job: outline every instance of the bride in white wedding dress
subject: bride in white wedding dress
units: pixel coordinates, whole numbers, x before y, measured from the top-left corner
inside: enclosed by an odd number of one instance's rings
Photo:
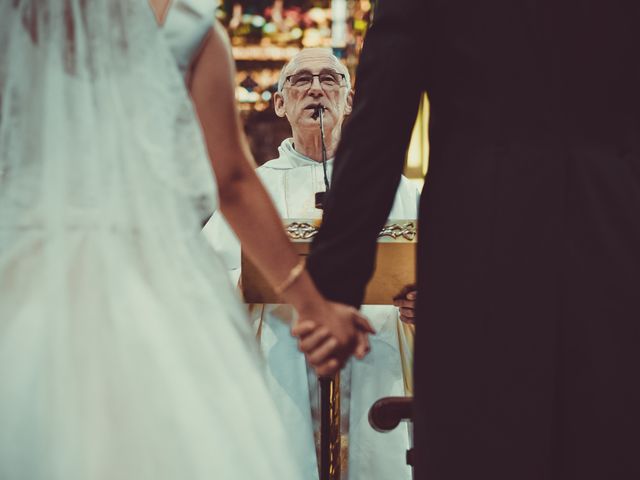
[[[0,480],[228,480],[263,479],[300,480],[295,460],[288,456],[287,439],[262,377],[261,362],[243,309],[226,277],[225,269],[199,234],[203,214],[218,206],[236,230],[246,249],[274,285],[282,285],[287,301],[296,305],[302,317],[334,329],[335,345],[357,337],[360,355],[366,350],[362,322],[353,309],[323,301],[289,246],[274,211],[248,162],[249,155],[233,103],[233,63],[220,33],[214,29],[202,50],[199,66],[212,83],[201,82],[194,71],[192,90],[205,135],[205,144],[171,49],[144,0],[2,0],[0,7],[0,308]],[[217,193],[207,151],[218,181]]]

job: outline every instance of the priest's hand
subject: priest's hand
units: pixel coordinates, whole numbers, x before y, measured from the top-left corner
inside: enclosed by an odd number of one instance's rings
[[[417,289],[415,284],[411,284],[405,286],[394,298],[394,305],[399,308],[400,320],[405,323],[410,324],[415,324],[415,312],[417,293]]]
[[[307,360],[319,376],[328,376],[333,375],[341,369],[352,354],[361,360],[369,351],[368,335],[376,332],[362,314],[353,307],[337,303],[327,302],[329,309],[321,316],[311,317],[301,314],[298,321],[291,331],[298,339],[299,349],[304,352]]]

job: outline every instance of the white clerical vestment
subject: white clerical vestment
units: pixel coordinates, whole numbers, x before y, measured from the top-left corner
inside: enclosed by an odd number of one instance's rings
[[[405,462],[406,450],[411,446],[407,424],[402,424],[392,432],[380,433],[373,430],[368,422],[368,410],[377,399],[387,396],[403,396],[410,393],[410,374],[406,368],[411,365],[411,341],[409,330],[400,323],[398,308],[390,306],[363,306],[362,310],[378,333],[370,338],[371,350],[364,360],[351,360],[341,374],[342,445],[348,459],[342,466],[342,480],[410,480],[410,471]],[[289,305],[253,305],[251,309],[252,319],[267,365],[267,377],[277,405],[281,410],[292,439],[292,455],[296,455],[305,465],[305,480],[317,480],[318,474],[316,451],[319,427],[319,397],[317,381],[290,333],[290,326],[296,314]],[[321,218],[322,212],[315,207],[315,192],[324,191],[323,169],[321,164],[296,152],[291,138],[284,141],[279,148],[279,157],[264,164],[257,171],[282,218]],[[240,273],[240,244],[220,213],[216,212],[205,227],[204,233],[214,247],[222,256],[234,282],[238,280]],[[389,219],[416,219],[417,214],[419,191],[403,176]],[[333,159],[327,162],[329,179],[331,174]]]

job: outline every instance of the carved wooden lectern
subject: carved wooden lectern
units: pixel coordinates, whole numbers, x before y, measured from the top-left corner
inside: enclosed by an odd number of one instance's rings
[[[375,271],[367,287],[363,303],[373,305],[388,305],[393,303],[393,298],[404,285],[415,283],[415,262],[417,235],[417,222],[413,220],[396,220],[385,225],[379,235]],[[272,304],[283,303],[256,267],[252,264],[248,258],[242,255],[241,265],[242,269],[242,283],[244,299],[248,303],[268,303]],[[308,255],[311,242],[318,231],[320,221],[304,219],[287,219],[285,223],[285,229],[299,255],[304,257]]]

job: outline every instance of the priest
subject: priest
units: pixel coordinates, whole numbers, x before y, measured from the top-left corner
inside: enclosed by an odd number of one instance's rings
[[[283,218],[320,219],[322,194],[329,187],[334,156],[345,117],[351,112],[353,95],[349,72],[329,49],[303,49],[282,70],[274,100],[276,115],[288,118],[293,134],[280,145],[278,157],[258,168],[258,173]],[[371,350],[363,361],[350,360],[341,373],[342,480],[410,480],[410,469],[404,465],[405,454],[411,443],[407,425],[402,425],[392,432],[383,434],[374,431],[368,423],[368,410],[377,399],[387,396],[403,396],[412,394],[411,363],[413,332],[412,328],[416,291],[399,284],[404,296],[396,301],[390,298],[388,306],[364,306],[362,310],[378,333],[370,338]],[[290,333],[291,322],[296,318],[293,308],[287,305],[251,305],[254,327],[266,361],[268,381],[276,401],[288,425],[292,439],[292,453],[306,463],[305,479],[318,479],[316,447],[319,437],[319,397],[317,380]],[[203,232],[222,257],[235,282],[240,278],[240,244],[221,216],[217,212],[206,225]],[[403,177],[389,219],[413,219],[417,217],[418,189]],[[324,131],[324,143],[321,135],[320,120]]]

